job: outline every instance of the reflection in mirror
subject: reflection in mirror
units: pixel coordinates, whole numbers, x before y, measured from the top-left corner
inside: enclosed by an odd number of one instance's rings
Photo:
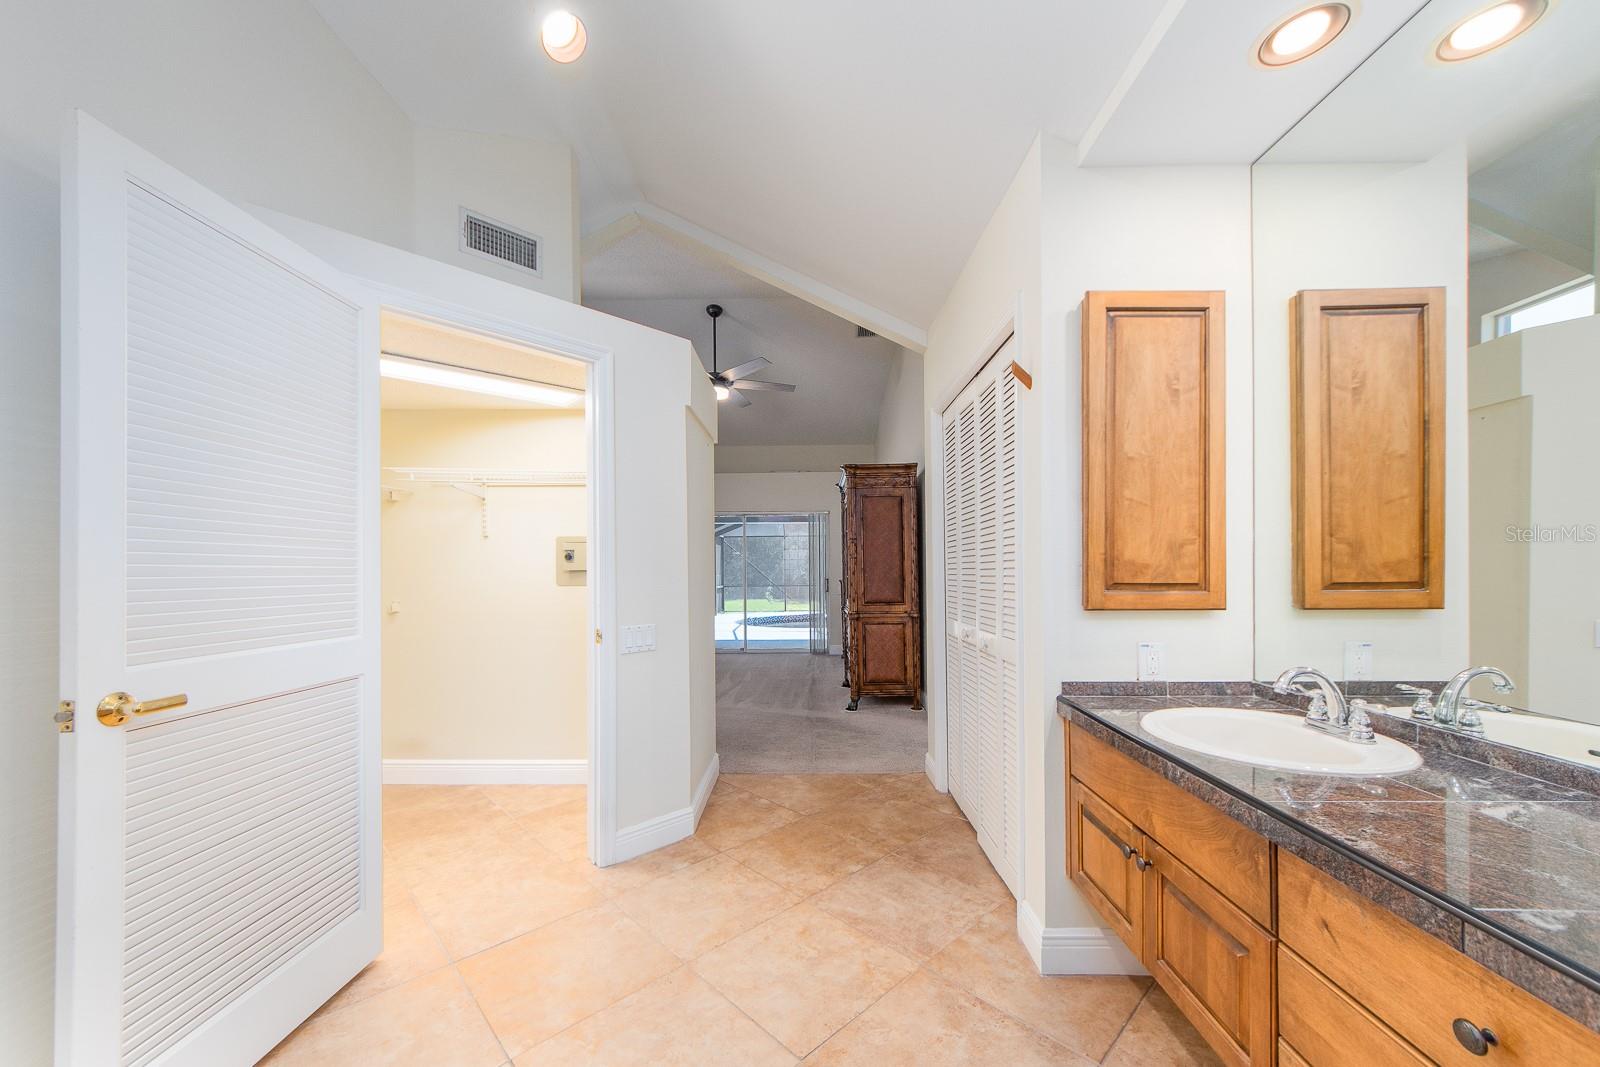
[[[1484,8],[1481,0],[1432,0],[1258,161],[1253,171],[1256,488],[1256,677],[1269,679],[1291,664],[1308,663],[1350,683],[1400,679],[1434,688],[1475,663],[1499,666],[1518,686],[1506,695],[1479,678],[1463,688],[1462,721],[1494,740],[1600,766],[1600,327],[1595,286],[1600,158],[1600,3],[1550,3],[1536,22],[1499,45],[1447,63],[1451,31]],[[1420,316],[1376,328],[1371,310],[1421,290],[1443,292],[1441,336]],[[1367,324],[1330,316],[1295,341],[1296,308],[1330,306],[1329,290],[1361,290]],[[1441,407],[1428,407],[1430,365],[1419,355],[1430,343],[1442,349]],[[1443,558],[1443,585],[1406,603],[1383,593],[1430,582],[1428,564]],[[1356,597],[1308,596],[1304,576],[1313,572]],[[1436,410],[1443,412],[1442,457],[1426,445]],[[1296,505],[1296,491],[1310,484],[1317,498]],[[1383,703],[1409,706],[1415,698],[1393,693]],[[1307,411],[1321,419],[1321,433],[1308,433]],[[1428,535],[1434,514],[1442,514],[1442,536]],[[1321,553],[1308,571],[1304,553]]]

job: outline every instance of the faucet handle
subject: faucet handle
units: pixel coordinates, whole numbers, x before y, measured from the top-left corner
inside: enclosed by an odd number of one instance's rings
[[[1400,683],[1395,686],[1396,691],[1417,697],[1411,708],[1411,718],[1418,720],[1425,720],[1430,722],[1434,721],[1434,708],[1430,699],[1433,695],[1433,691],[1427,688],[1408,684]]]
[[[1493,702],[1479,700],[1472,698],[1464,698],[1461,702],[1462,708],[1477,711],[1488,710],[1506,714],[1514,714],[1513,709],[1505,705]]]
[[[1481,736],[1485,733],[1480,713],[1480,709],[1486,706],[1483,702],[1468,698],[1459,701],[1455,722],[1456,728],[1464,733]]]
[[[1375,743],[1375,732],[1372,726],[1368,710],[1370,706],[1365,700],[1357,700],[1350,704],[1347,735],[1349,740],[1362,743]]]
[[[1329,710],[1325,696],[1321,691],[1303,691],[1302,695],[1310,696],[1310,702],[1306,711],[1306,718],[1308,722],[1327,724],[1329,720]]]

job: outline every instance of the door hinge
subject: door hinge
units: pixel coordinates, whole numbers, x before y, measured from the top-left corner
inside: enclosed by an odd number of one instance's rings
[[[53,720],[56,724],[59,733],[70,733],[74,731],[75,709],[75,702],[71,700],[61,700],[58,705],[58,709],[53,716]]]
[[[594,636],[595,644],[600,645],[602,642],[602,631],[597,627],[594,632]]]

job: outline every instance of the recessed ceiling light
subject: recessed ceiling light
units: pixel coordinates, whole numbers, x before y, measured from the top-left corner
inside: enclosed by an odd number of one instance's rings
[[[1458,61],[1476,57],[1505,44],[1532,26],[1548,10],[1548,0],[1509,0],[1488,8],[1460,22],[1441,39],[1436,49],[1437,58],[1446,61]]]
[[[563,9],[558,9],[547,15],[541,25],[541,43],[548,56],[554,61],[565,64],[576,61],[584,52],[587,42],[587,32],[583,22],[575,15]]]
[[[578,391],[506,376],[490,374],[414,358],[385,353],[380,360],[380,373],[382,377],[412,382],[450,390],[472,393],[562,408],[574,408],[584,405],[584,394]]]
[[[1345,3],[1324,3],[1300,11],[1277,24],[1265,34],[1257,48],[1256,59],[1266,67],[1283,67],[1304,59],[1321,50],[1341,34],[1351,19],[1351,8]]]

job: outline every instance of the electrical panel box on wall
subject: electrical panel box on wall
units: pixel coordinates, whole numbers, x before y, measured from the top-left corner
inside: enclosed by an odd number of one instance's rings
[[[558,586],[586,586],[587,556],[587,538],[580,536],[571,536],[556,538],[556,582]]]

